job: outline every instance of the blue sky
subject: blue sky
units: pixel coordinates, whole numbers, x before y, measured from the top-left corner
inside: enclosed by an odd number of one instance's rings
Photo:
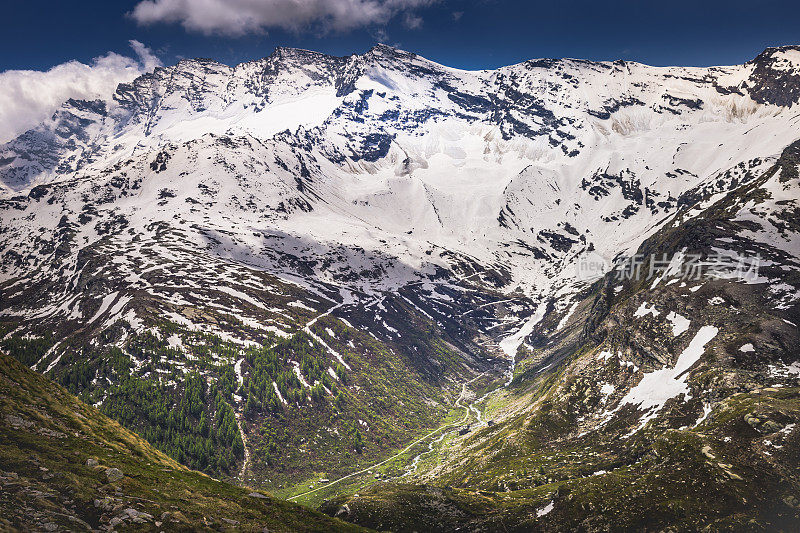
[[[131,56],[129,40],[136,39],[152,49],[165,65],[184,57],[211,57],[230,64],[267,55],[278,45],[302,47],[340,55],[363,51],[380,41],[407,49],[448,65],[468,69],[491,68],[539,57],[576,57],[602,60],[627,59],[655,65],[693,65],[732,64],[747,61],[767,46],[800,43],[800,1],[673,1],[668,2],[563,0],[546,2],[507,0],[306,0],[311,7],[294,24],[287,0],[264,0],[264,8],[243,30],[241,23],[214,21],[232,13],[198,13],[191,0],[151,0],[150,14],[131,16],[140,0],[90,0],[78,2],[27,0],[5,2],[0,29],[0,71],[11,69],[43,70],[72,59],[85,62],[110,51]],[[327,10],[338,3],[384,9],[370,20],[358,21],[352,12],[337,19]],[[255,0],[224,0],[225,5],[253,4]]]

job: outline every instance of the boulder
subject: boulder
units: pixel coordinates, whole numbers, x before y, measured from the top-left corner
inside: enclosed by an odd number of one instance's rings
[[[114,468],[109,468],[105,470],[105,474],[106,478],[109,483],[113,483],[118,481],[122,479],[124,475],[120,469]]]

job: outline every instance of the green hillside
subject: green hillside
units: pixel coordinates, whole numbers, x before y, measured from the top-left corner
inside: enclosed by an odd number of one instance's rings
[[[118,531],[141,530],[198,531],[202,530],[269,531],[358,531],[362,529],[260,492],[233,486],[185,468],[155,449],[141,438],[77,399],[62,388],[30,370],[8,355],[0,354],[0,516],[0,529],[42,531],[114,529]]]

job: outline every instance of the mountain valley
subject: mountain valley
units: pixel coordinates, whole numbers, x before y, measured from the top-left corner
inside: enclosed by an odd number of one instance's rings
[[[456,531],[790,530],[800,519],[800,198],[800,46],[772,47],[744,65],[721,67],[652,67],[627,61],[533,60],[495,70],[462,71],[383,44],[364,53],[340,58],[289,47],[233,67],[207,59],[185,60],[122,84],[103,101],[67,100],[51,118],[0,147],[0,349],[3,353],[3,486],[48,492],[33,466],[62,462],[52,432],[92,443],[68,479],[97,476],[84,465],[88,456],[161,483],[167,469],[178,473],[170,490],[201,493],[205,507],[182,510],[179,526],[188,529]],[[111,485],[92,482],[81,512],[52,497],[36,528],[97,529],[107,497],[121,499]],[[150,502],[116,526],[146,529],[168,504],[148,488],[123,487]],[[24,496],[2,497],[6,527],[25,527],[25,517],[11,511]],[[249,502],[221,520],[226,499]],[[141,451],[119,452],[115,439]]]

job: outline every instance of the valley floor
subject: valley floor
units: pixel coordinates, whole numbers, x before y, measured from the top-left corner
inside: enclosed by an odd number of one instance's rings
[[[335,480],[324,482],[314,479],[296,485],[282,491],[276,491],[274,494],[316,509],[325,500],[342,493],[352,493],[369,486],[377,481],[398,481],[414,476],[423,458],[434,453],[443,440],[460,431],[468,432],[484,424],[481,418],[482,412],[476,406],[484,403],[489,394],[497,388],[502,386],[501,375],[494,378],[481,374],[462,385],[462,391],[444,422],[440,427],[420,437],[386,459]],[[480,379],[485,386],[487,381],[492,383],[479,399],[469,387]],[[308,489],[298,494],[294,494],[299,490]]]

